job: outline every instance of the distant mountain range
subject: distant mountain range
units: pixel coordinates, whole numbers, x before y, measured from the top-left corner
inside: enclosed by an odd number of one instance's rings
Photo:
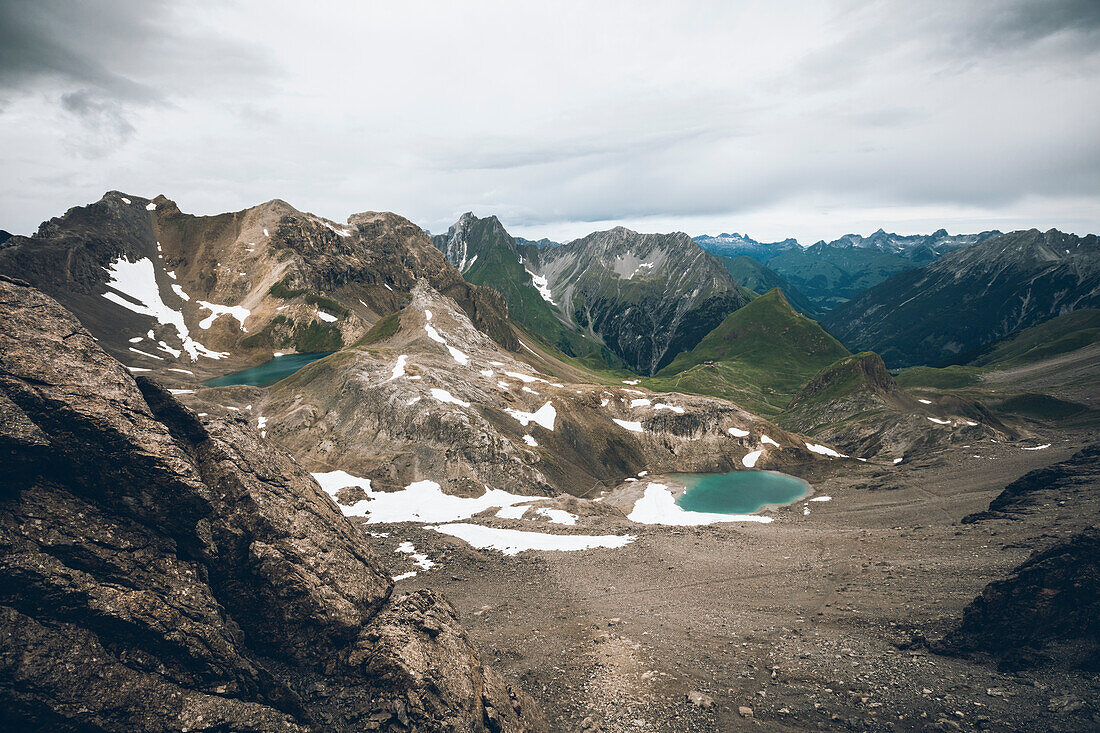
[[[821,241],[804,248],[793,238],[778,242],[762,243],[740,234],[694,237],[699,246],[715,254],[733,257],[742,256],[750,257],[763,264],[784,280],[788,287],[784,291],[796,308],[809,313],[824,313],[846,302],[861,292],[904,270],[919,266],[945,254],[999,235],[997,230],[975,234],[950,235],[943,228],[929,235],[902,235],[884,232],[881,228],[869,236],[848,234],[830,242]],[[803,297],[812,305],[810,310],[796,302]]]
[[[1044,233],[1034,229],[1005,234],[945,255],[925,266],[901,272],[826,315],[822,323],[851,350],[876,350],[890,367],[940,363],[965,352],[972,351],[1022,329],[1074,310],[1100,306],[1100,241],[1095,234],[1081,237],[1052,230]]]

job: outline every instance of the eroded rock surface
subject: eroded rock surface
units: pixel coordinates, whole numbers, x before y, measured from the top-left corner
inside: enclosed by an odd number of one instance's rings
[[[64,308],[26,284],[0,276],[0,456],[0,615],[5,633],[0,640],[0,723],[5,729],[291,731],[320,730],[541,730],[545,725],[530,699],[484,666],[448,604],[426,591],[392,598],[393,582],[357,530],[291,458],[268,447],[242,418],[202,421],[153,381],[132,378]]]

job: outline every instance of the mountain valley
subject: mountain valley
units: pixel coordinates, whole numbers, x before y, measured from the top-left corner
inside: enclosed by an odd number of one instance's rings
[[[1095,645],[1093,629],[1058,625],[1068,602],[1039,603],[1026,589],[1057,586],[1071,561],[1087,583],[1095,577],[1095,451],[1100,425],[1094,237],[1023,231],[989,237],[875,235],[815,246],[610,229],[565,244],[514,239],[497,218],[467,215],[435,237],[396,213],[354,213],[343,225],[274,201],[234,213],[192,217],[166,198],[112,193],[0,244],[0,307],[8,327],[0,363],[3,454],[11,466],[0,507],[8,536],[1,609],[26,632],[2,645],[6,723],[115,730],[184,720],[191,730],[427,730],[522,731],[870,730],[1085,729],[1100,719],[1087,654],[1062,655],[1067,645]],[[746,514],[688,511],[677,502],[689,488],[685,474],[778,471],[807,483],[801,498]],[[792,278],[784,260],[851,256],[865,280]],[[264,387],[232,382],[235,372],[293,354],[306,357],[294,372]],[[1015,512],[998,497],[1064,474]],[[1009,654],[981,631],[983,623],[1019,636],[1024,653]],[[1011,613],[1035,619],[1026,635],[982,598],[1011,598]],[[124,679],[125,703],[106,706],[101,677]]]

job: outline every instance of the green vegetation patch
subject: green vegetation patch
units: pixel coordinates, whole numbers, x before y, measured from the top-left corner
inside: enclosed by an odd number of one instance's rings
[[[908,368],[899,373],[895,378],[896,383],[903,388],[918,388],[951,389],[969,387],[980,383],[982,369],[975,367],[954,365],[940,368],[921,366]]]
[[[353,345],[356,347],[369,346],[369,345],[383,341],[393,336],[398,332],[400,325],[400,312],[395,312],[381,319],[361,338]]]

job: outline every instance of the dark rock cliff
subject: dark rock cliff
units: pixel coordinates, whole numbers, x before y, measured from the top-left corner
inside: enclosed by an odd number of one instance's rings
[[[533,703],[484,666],[448,604],[425,591],[393,598],[391,581],[360,533],[289,457],[270,448],[242,419],[202,421],[151,380],[134,379],[58,304],[26,284],[0,276],[0,461],[0,619],[0,726],[6,729],[274,731],[337,730],[540,730],[545,726]]]

